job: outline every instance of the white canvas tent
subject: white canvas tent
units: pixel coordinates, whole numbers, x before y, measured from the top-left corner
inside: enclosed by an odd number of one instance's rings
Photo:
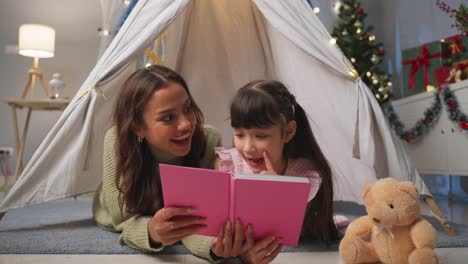
[[[360,194],[365,183],[388,176],[414,181],[422,194],[430,194],[405,153],[399,140],[392,136],[377,102],[363,82],[351,74],[353,68],[336,45],[330,43],[331,37],[319,20],[313,13],[305,0],[211,0],[140,0],[71,102],[35,153],[19,179],[0,206],[0,212],[15,208],[94,191],[101,180],[103,139],[105,132],[111,125],[111,114],[116,96],[123,82],[137,67],[137,61],[145,49],[163,32],[167,32],[165,56],[165,64],[179,72],[186,79],[197,102],[205,114],[206,122],[217,126],[223,134],[225,146],[230,144],[231,129],[227,120],[229,101],[237,88],[254,79],[278,79],[288,86],[309,115],[313,131],[332,167],[334,174],[335,200],[361,202]]]

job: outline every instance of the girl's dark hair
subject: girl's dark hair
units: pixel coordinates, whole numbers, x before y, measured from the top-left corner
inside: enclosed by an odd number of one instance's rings
[[[333,220],[333,192],[332,173],[328,162],[315,139],[306,114],[303,108],[296,102],[295,98],[281,82],[260,80],[251,82],[247,84],[239,90],[233,99],[230,109],[231,121],[232,128],[265,128],[275,125],[285,126],[290,121],[295,120],[297,125],[296,133],[292,139],[285,145],[284,154],[285,158],[304,158],[310,161],[313,165],[315,170],[320,174],[322,181],[320,188],[314,199],[309,202],[304,220],[301,237],[304,239],[317,239],[322,242],[329,243],[338,238],[338,232]]]
[[[185,81],[181,76],[172,70],[163,66],[155,65],[138,70],[129,77],[124,84],[117,99],[114,112],[114,119],[117,129],[116,149],[117,161],[116,182],[119,192],[119,204],[122,210],[124,205],[129,214],[153,215],[157,210],[161,209],[164,205],[159,174],[158,161],[154,159],[149,144],[144,140],[140,143],[134,129],[145,126],[143,114],[146,105],[155,92],[166,87],[171,83],[179,84],[187,93],[192,103],[193,110],[196,116],[196,126],[192,141],[191,150],[184,158],[184,165],[197,167],[204,153],[206,143],[202,129],[203,116],[199,108],[194,101]]]

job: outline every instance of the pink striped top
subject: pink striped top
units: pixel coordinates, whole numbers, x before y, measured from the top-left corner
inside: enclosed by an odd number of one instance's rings
[[[284,174],[290,176],[307,177],[311,184],[311,192],[310,190],[308,201],[312,200],[318,192],[321,182],[321,178],[319,174],[314,170],[312,165],[309,160],[304,159],[301,158],[297,159],[288,159],[288,166]],[[253,174],[253,172],[249,166],[242,157],[240,153],[235,148],[227,149],[220,147],[216,147],[215,150],[220,159],[220,163],[219,170],[232,173]]]

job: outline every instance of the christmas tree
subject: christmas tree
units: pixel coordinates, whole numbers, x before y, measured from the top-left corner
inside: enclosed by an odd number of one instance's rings
[[[381,104],[389,100],[390,98],[389,90],[391,86],[388,74],[380,67],[385,52],[382,43],[376,41],[376,37],[372,34],[373,26],[366,27],[364,20],[367,16],[359,2],[352,0],[343,0],[340,4],[337,24],[334,28],[332,34],[341,49],[354,66],[361,78],[367,85],[371,89],[377,100]]]

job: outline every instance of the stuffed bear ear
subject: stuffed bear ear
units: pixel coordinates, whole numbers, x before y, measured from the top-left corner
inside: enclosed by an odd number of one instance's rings
[[[406,192],[412,196],[413,198],[417,200],[419,196],[419,194],[418,190],[416,186],[413,182],[400,182],[398,185],[398,190]]]
[[[372,183],[367,183],[364,188],[363,192],[362,193],[362,197],[364,200],[371,189],[373,185]]]

